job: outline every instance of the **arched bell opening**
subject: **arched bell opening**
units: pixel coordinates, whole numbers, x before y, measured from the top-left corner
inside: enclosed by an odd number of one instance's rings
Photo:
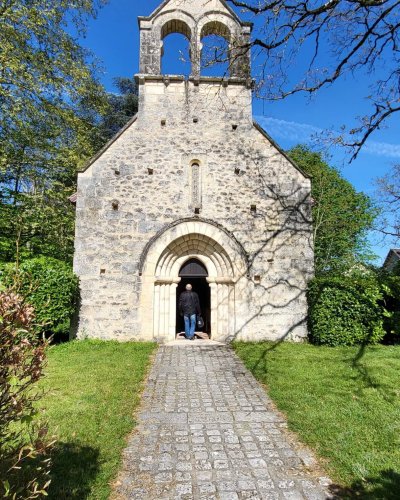
[[[200,71],[202,76],[229,77],[231,72],[230,70],[231,62],[231,33],[227,26],[217,21],[213,21],[208,23],[202,28],[200,37],[201,45]]]
[[[190,28],[185,22],[178,20],[170,20],[161,28],[161,74],[178,74],[188,76],[191,74],[192,67],[191,56],[191,40],[192,36]]]
[[[207,279],[209,275],[206,267],[199,259],[193,258],[189,258],[182,266],[179,272],[180,281],[177,288],[176,301],[176,333],[180,333],[184,332],[184,322],[183,318],[180,314],[178,305],[181,293],[185,291],[187,284],[191,284],[193,291],[198,294],[200,303],[202,317],[204,321],[204,327],[200,329],[196,327],[196,331],[208,334],[211,338],[211,290]]]

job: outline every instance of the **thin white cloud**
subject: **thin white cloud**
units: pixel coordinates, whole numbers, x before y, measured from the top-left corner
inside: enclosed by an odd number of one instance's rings
[[[400,144],[394,144],[379,142],[371,141],[365,144],[365,152],[379,156],[383,156],[391,158],[400,158]]]
[[[320,139],[325,130],[308,124],[282,120],[270,117],[260,116],[255,116],[256,121],[274,138],[279,139],[283,139],[297,143],[316,143],[318,135]],[[400,159],[400,144],[394,144],[372,141],[368,141],[363,148],[362,152],[377,156]]]

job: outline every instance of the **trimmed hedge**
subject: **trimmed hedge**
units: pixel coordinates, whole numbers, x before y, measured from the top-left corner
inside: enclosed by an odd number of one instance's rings
[[[342,276],[325,276],[314,278],[309,285],[308,295],[309,307],[309,329],[311,342],[320,345],[337,346],[342,345],[375,344],[380,342],[385,335],[383,324],[387,314],[383,306],[383,292],[377,277],[371,272],[367,271],[363,273],[354,273]]]
[[[0,276],[0,280],[5,286],[14,288],[24,297],[26,301],[34,307],[38,332],[45,332],[67,334],[69,329],[71,318],[75,311],[79,291],[79,281],[68,264],[53,258],[45,257],[41,257],[24,261],[17,271],[14,263],[5,265]]]
[[[400,266],[391,273],[381,271],[380,276],[382,287],[384,291],[384,299],[385,307],[390,313],[385,319],[384,325],[386,332],[386,336],[383,342],[390,343],[400,343]]]

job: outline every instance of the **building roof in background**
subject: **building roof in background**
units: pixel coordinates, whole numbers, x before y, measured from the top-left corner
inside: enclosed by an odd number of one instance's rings
[[[392,271],[396,265],[400,262],[400,248],[395,248],[390,250],[384,262],[383,267],[385,269],[389,271]]]

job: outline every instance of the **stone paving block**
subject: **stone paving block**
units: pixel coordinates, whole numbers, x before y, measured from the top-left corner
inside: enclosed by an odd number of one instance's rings
[[[191,495],[192,493],[192,483],[181,483],[183,484],[178,484],[176,487],[176,494],[179,495]]]
[[[285,500],[304,500],[304,496],[302,495],[300,491],[292,490],[290,491],[285,491],[282,493]]]
[[[217,488],[219,492],[233,491],[237,491],[238,487],[237,488],[237,483],[234,481],[223,481],[217,483]]]
[[[200,481],[212,481],[213,477],[213,473],[210,471],[198,471],[196,474],[197,480]]]
[[[275,485],[272,479],[263,479],[257,481],[258,489],[262,491],[265,490],[273,490],[275,489]]]
[[[117,498],[148,500],[233,500],[246,499],[277,500],[288,499],[325,500],[330,497],[326,490],[330,483],[328,477],[314,478],[305,468],[299,453],[285,437],[286,424],[279,413],[275,413],[268,397],[263,397],[263,390],[229,347],[223,346],[164,347],[160,348],[155,358],[138,418],[138,425],[130,440],[124,453],[123,466],[116,487]],[[313,456],[302,449],[301,454],[308,457]],[[243,408],[251,409],[244,413]]]
[[[227,493],[221,492],[219,495],[219,500],[238,500],[239,498],[238,494],[234,492],[225,492]]]
[[[216,490],[216,486],[215,484],[211,482],[206,482],[208,483],[200,483],[198,486],[200,494],[207,494],[214,493]]]

